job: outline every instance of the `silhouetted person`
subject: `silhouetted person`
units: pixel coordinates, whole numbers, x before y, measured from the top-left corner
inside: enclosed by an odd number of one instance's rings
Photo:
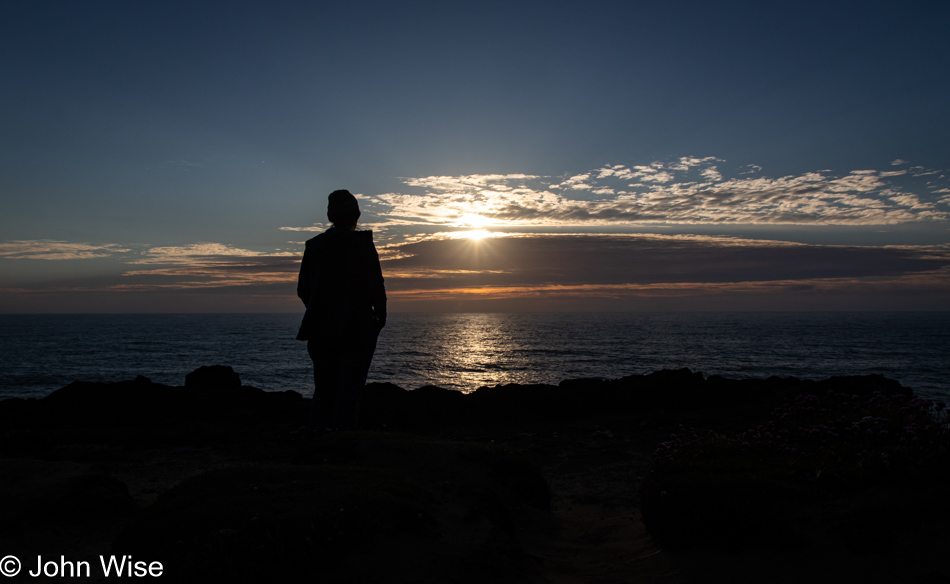
[[[356,198],[348,190],[337,190],[329,195],[327,215],[333,225],[330,229],[307,241],[298,281],[297,293],[307,307],[297,336],[297,340],[306,340],[308,352],[313,362],[315,385],[310,427],[319,433],[326,429],[355,429],[357,425],[360,395],[365,384],[379,332],[386,323],[386,297],[379,259],[370,231],[355,231],[360,212]]]

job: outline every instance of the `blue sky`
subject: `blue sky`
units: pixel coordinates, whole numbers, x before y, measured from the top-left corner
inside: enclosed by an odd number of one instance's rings
[[[0,5],[0,201],[0,312],[298,310],[293,283],[303,240],[324,229],[326,193],[346,187],[361,197],[364,226],[375,230],[395,310],[643,309],[950,309],[950,110],[946,107],[950,76],[950,6],[942,2],[719,2],[346,2],[166,2],[5,2]],[[645,252],[664,259],[661,267],[642,264]]]

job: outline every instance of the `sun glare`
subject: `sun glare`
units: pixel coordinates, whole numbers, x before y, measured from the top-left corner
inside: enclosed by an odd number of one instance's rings
[[[468,227],[476,230],[480,230],[490,224],[490,220],[477,214],[465,213],[459,220],[460,226]]]
[[[433,234],[433,237],[440,239],[466,240],[473,241],[479,241],[485,239],[511,236],[508,233],[485,230],[458,230],[460,231],[442,232]]]
[[[484,239],[492,236],[492,233],[486,230],[474,230],[460,233],[463,237],[467,239],[476,241]]]
[[[449,237],[447,238],[456,239],[465,239],[473,241],[476,241],[495,236],[495,234],[486,230],[469,230],[467,231],[458,231],[440,234],[436,234]]]
[[[449,236],[455,239],[467,239],[473,241],[478,241],[495,235],[484,228],[492,224],[491,220],[475,213],[465,213],[459,217],[454,226],[467,229],[464,231],[458,231],[454,232]]]

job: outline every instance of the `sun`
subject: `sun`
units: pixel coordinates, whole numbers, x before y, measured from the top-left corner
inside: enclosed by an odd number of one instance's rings
[[[466,239],[472,241],[478,241],[495,236],[496,234],[484,228],[493,225],[490,219],[475,213],[465,213],[459,217],[454,226],[467,229],[464,231],[457,231],[452,233],[451,237],[455,239]]]
[[[474,230],[465,232],[461,232],[461,235],[468,240],[477,241],[487,238],[492,236],[492,233],[486,230],[482,229],[480,230]]]
[[[477,230],[483,229],[486,226],[491,224],[491,222],[488,218],[472,213],[466,213],[459,218],[459,225]]]
[[[479,241],[488,238],[496,237],[496,233],[486,230],[467,230],[465,231],[455,231],[441,234],[450,238],[459,240],[462,239],[472,241]]]

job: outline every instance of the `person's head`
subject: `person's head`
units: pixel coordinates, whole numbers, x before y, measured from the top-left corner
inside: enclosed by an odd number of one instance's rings
[[[357,200],[348,190],[336,190],[329,195],[328,200],[327,216],[330,222],[337,228],[351,229],[354,228],[361,214],[359,208]]]

